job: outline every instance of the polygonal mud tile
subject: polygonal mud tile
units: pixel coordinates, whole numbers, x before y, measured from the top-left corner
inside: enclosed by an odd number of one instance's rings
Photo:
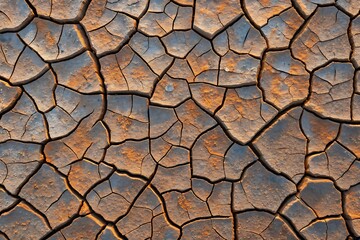
[[[46,61],[57,61],[61,60],[65,58],[70,58],[84,51],[86,47],[86,41],[85,43],[84,33],[79,25],[71,24],[61,25],[47,20],[36,18],[22,30],[19,33],[19,35],[26,44],[34,50]]]
[[[35,105],[27,94],[23,93],[20,98],[17,102],[15,106],[10,111],[5,113],[0,120],[0,139],[3,140],[12,139],[16,140],[29,141],[37,143],[41,143],[48,139],[47,129],[44,115],[38,112]]]
[[[320,118],[312,113],[307,111],[303,111],[301,118],[301,127],[308,140],[308,153],[320,151],[324,151],[328,143],[329,143],[335,139],[339,131],[340,124],[332,121]]]
[[[24,202],[20,202],[16,207],[12,209],[8,212],[3,213],[0,217],[0,223],[1,229],[9,238],[14,239],[30,239],[32,240],[39,239],[43,236],[50,231],[50,229],[45,219],[41,215],[36,212]]]
[[[258,57],[262,56],[263,52],[267,48],[267,44],[265,38],[261,34],[261,32],[252,25],[244,15],[233,24],[228,27],[225,31],[221,33],[213,39],[214,48],[216,52],[222,56],[226,54],[230,49],[236,53],[241,54],[249,54]]]
[[[282,214],[288,218],[294,224],[295,228],[299,231],[310,224],[313,220],[317,218],[316,214],[315,213],[311,208],[307,206],[305,202],[295,196],[293,196],[284,204],[284,208],[281,209],[281,214]]]
[[[70,169],[68,175],[69,184],[78,192],[83,195],[94,185],[105,178],[111,173],[112,169],[111,167],[103,163],[97,164],[87,159],[82,159],[82,160],[75,162],[71,164]]]
[[[41,152],[41,145],[32,143],[24,143],[10,140],[0,144],[0,182],[7,190],[13,194],[16,194],[19,190],[19,188],[27,179],[38,167],[44,158]]]
[[[332,215],[341,214],[343,212],[341,204],[341,192],[335,188],[334,184],[331,180],[318,178],[314,178],[306,177],[301,183],[299,187],[299,196],[302,201],[312,208],[312,209],[318,217],[324,217]]]
[[[131,139],[139,140],[148,137],[148,129],[149,125],[148,114],[148,99],[134,95],[108,95],[108,107],[105,115],[104,120],[110,130],[111,142],[122,142],[126,140]],[[121,105],[117,104],[121,101]]]
[[[90,42],[98,56],[100,56],[120,49],[135,31],[137,23],[133,16],[128,16],[133,14],[138,15],[139,8],[135,7],[140,4],[144,7],[144,3],[146,5],[147,0],[142,0],[128,6],[126,3],[117,1],[97,0],[95,1],[91,1],[88,7],[85,15],[81,22],[88,33]]]
[[[183,226],[183,234],[181,238],[185,240],[196,239],[234,239],[233,222],[233,218],[211,218],[209,219],[200,219],[189,223]]]
[[[322,220],[318,220],[312,223],[308,226],[300,231],[300,233],[304,238],[309,239],[347,239],[348,235],[349,235],[348,231],[346,227],[346,223],[342,217],[334,217],[332,218],[326,218]]]
[[[62,22],[75,21],[80,19],[84,13],[85,9],[89,2],[89,0],[64,0],[60,1],[44,0],[31,0],[31,4],[36,10],[39,15],[46,17],[50,17],[51,19],[55,19]]]
[[[309,99],[305,105],[308,109],[315,112],[324,117],[333,119],[351,121],[354,117],[358,118],[360,116],[353,116],[352,109],[353,84],[353,81],[355,69],[351,63],[343,63],[335,62],[317,70],[314,74],[311,80],[311,85],[312,85]]]
[[[256,163],[250,166],[244,173],[244,175],[240,182],[234,183],[234,209],[238,211],[246,209],[251,206],[262,209],[267,209],[275,213],[278,209],[284,200],[290,195],[296,192],[296,188],[295,184],[288,180],[284,177],[273,173],[265,168],[260,162],[256,162]]]
[[[241,239],[283,239],[294,240],[298,238],[291,228],[283,218],[278,215],[273,215],[267,212],[252,210],[236,214],[236,227],[235,225],[237,236]]]
[[[6,112],[8,110],[12,107],[13,107],[17,100],[20,96],[21,92],[22,92],[20,87],[14,87],[8,84],[7,82],[0,80],[0,94],[1,92],[0,99],[0,113]]]
[[[108,133],[103,123],[101,122],[93,123],[95,122],[86,119],[81,122],[77,129],[69,135],[65,137],[55,141],[48,142],[45,146],[44,151],[46,158],[46,160],[56,166],[58,170],[67,175],[70,169],[70,164],[78,160],[85,158],[98,162],[103,158],[104,152],[109,144],[109,138]]]
[[[355,234],[356,238],[360,236],[360,226],[359,222],[360,216],[358,209],[360,208],[360,200],[359,202],[360,196],[360,185],[357,185],[352,187],[347,191],[345,192],[344,197],[344,212],[348,220],[351,231]]]
[[[94,188],[87,194],[86,198],[89,203],[91,207],[94,211],[102,216],[106,220],[114,222],[121,217],[125,216],[129,210],[134,200],[145,185],[145,182],[137,178],[131,177],[125,174],[122,174],[115,172],[109,179],[101,183]]]
[[[243,7],[245,8],[252,19],[257,25],[261,26],[265,25],[268,21],[268,20],[274,16],[279,14],[288,8],[291,7],[291,0],[246,0],[244,1],[244,5]]]
[[[260,85],[264,92],[265,99],[280,109],[290,106],[297,103],[302,102],[306,99],[309,93],[310,79],[310,74],[305,70],[305,66],[300,61],[293,59],[289,50],[283,50],[285,51],[267,52],[264,57],[264,62],[261,74]]]
[[[1,15],[0,16],[0,32],[10,31],[13,30],[17,30],[20,28],[30,20],[34,14],[30,7],[25,0],[4,0],[0,2]]]
[[[305,20],[297,13],[297,11],[292,7],[269,19],[266,25],[264,25],[261,29],[268,40],[269,46],[271,48],[281,48],[288,47],[291,40],[297,31],[301,26]]]
[[[268,128],[254,141],[254,145],[262,155],[266,163],[267,163],[275,170],[280,173],[283,173],[290,177],[296,183],[301,179],[305,171],[305,166],[304,168],[307,144],[307,140],[300,127],[300,118],[302,111],[302,109],[298,107],[289,111],[278,119]]]
[[[158,77],[151,69],[141,57],[136,53],[127,45],[118,52],[119,53],[107,55],[103,57],[99,60],[101,67],[101,72],[104,78],[106,88],[109,93],[130,92],[135,92],[143,95],[150,96],[153,90],[155,82],[158,78]]]
[[[174,107],[180,104],[191,97],[189,87],[186,81],[187,80],[180,79],[176,79],[172,78],[167,75],[165,75],[156,85],[153,95],[150,100],[151,103],[158,104],[164,106]]]
[[[148,178],[152,175],[155,169],[156,163],[152,157],[150,153],[149,144],[149,140],[135,141],[130,141],[130,140],[118,145],[113,145],[108,148],[104,160],[106,162],[115,165],[119,169],[127,171],[133,174],[138,174],[144,176]]]
[[[225,0],[221,2],[213,0],[200,0],[195,2],[194,28],[200,32],[208,38],[212,38],[213,36],[224,28],[232,21],[243,13],[239,1],[233,0]]]
[[[76,218],[71,224],[60,230],[62,235],[66,240],[70,239],[71,240],[81,239],[88,240],[95,239],[98,234],[101,230],[105,224],[99,220],[96,216],[95,216],[91,214],[85,216]]]
[[[255,86],[248,86],[239,88],[231,89],[227,91],[224,103],[221,109],[216,114],[216,116],[230,133],[230,135],[240,142],[244,144],[248,143],[257,133],[262,128],[272,119],[274,118],[277,113],[276,109],[263,101],[261,91]]]
[[[26,200],[45,215],[49,221],[51,227],[53,228],[67,221],[78,212],[81,201],[72,191],[68,190],[66,180],[56,172],[53,168],[46,164],[43,164],[39,170],[29,180],[20,191],[19,195]]]
[[[337,142],[333,142],[325,151],[325,152],[308,157],[307,162],[308,167],[308,171],[312,174],[317,177],[325,176],[330,177],[335,180],[340,189],[347,189],[352,185],[358,183],[360,179],[356,180],[355,175],[358,170],[359,165],[358,161],[355,161],[356,157],[350,152],[342,146]]]
[[[124,235],[129,239],[141,239],[147,237],[153,239],[176,239],[179,235],[179,229],[175,227],[168,221],[163,208],[161,200],[151,188],[147,187],[141,194],[125,217],[119,220],[116,225],[120,232]]]
[[[294,39],[291,46],[292,51],[295,57],[305,63],[308,70],[311,70],[326,63],[331,60],[337,60],[341,59],[346,60],[349,58],[351,49],[347,31],[350,20],[349,16],[348,16],[340,10],[333,6],[326,7],[321,7],[317,9],[315,13]]]
[[[56,63],[52,65],[55,72],[57,76],[58,83],[81,93],[97,93],[102,92],[101,81],[96,63],[96,59],[94,55],[90,51],[86,51],[80,55],[68,60]]]

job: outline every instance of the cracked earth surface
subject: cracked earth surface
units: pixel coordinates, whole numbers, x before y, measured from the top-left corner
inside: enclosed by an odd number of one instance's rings
[[[360,73],[360,3],[356,0],[83,0],[0,0],[0,239],[102,240],[123,239],[198,239],[202,240],[233,239],[284,239],[335,240],[360,238]]]

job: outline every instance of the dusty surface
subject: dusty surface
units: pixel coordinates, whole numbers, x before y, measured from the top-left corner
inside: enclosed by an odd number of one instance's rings
[[[267,239],[351,240],[360,238],[360,10],[358,0],[81,0],[0,0],[0,239],[23,240],[49,239],[53,240],[174,239],[222,240]]]

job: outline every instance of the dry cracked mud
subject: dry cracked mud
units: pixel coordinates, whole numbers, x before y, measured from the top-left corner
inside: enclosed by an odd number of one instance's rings
[[[352,240],[360,238],[360,3],[356,0],[0,0],[0,240],[67,240],[164,239],[224,240],[263,239]]]

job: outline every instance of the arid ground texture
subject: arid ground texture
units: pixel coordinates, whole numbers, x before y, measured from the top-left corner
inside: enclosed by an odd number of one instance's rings
[[[118,239],[193,240],[356,240],[360,237],[360,0],[0,0],[0,240],[114,240]]]

